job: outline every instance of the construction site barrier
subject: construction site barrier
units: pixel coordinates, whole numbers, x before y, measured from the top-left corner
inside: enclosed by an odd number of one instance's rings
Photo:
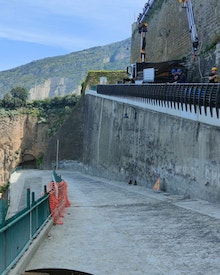
[[[48,184],[47,190],[49,194],[49,203],[52,216],[55,224],[63,224],[63,219],[65,215],[66,209],[66,208],[70,206],[71,204],[68,198],[67,191],[67,183],[63,180],[60,182],[55,182],[53,181]]]
[[[97,93],[110,96],[114,96],[138,99],[149,104],[163,107],[174,108],[180,110],[184,110],[184,106],[187,112],[188,111],[197,113],[202,114],[203,111],[206,116],[208,108],[212,118],[214,109],[215,110],[217,118],[219,118],[220,100],[220,83],[212,84],[214,83],[196,83],[172,84],[168,83],[154,84],[148,84],[150,83],[141,85],[137,84],[123,84],[101,85],[97,85]]]

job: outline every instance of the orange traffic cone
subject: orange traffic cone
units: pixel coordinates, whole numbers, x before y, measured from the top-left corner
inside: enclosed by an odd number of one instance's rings
[[[156,191],[160,191],[160,178],[158,178],[154,186],[153,187],[154,190]]]

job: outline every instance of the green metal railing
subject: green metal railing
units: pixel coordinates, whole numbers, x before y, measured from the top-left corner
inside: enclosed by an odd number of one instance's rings
[[[62,183],[62,178],[60,174],[60,176],[57,174],[55,170],[53,172],[53,178],[54,182],[60,183],[61,181]]]
[[[0,275],[5,275],[12,268],[27,249],[35,237],[36,237],[47,222],[51,215],[50,211],[49,202],[49,195],[46,191],[46,187],[45,185],[44,195],[39,199],[35,201],[35,197],[34,193],[30,194],[30,189],[27,190],[27,207],[9,219],[0,224]]]
[[[4,222],[6,214],[7,208],[6,201],[4,199],[0,199],[0,224]]]

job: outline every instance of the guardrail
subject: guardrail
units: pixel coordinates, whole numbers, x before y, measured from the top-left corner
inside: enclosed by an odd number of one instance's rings
[[[161,106],[165,106],[171,108],[183,109],[185,107],[185,111],[190,111],[194,108],[195,113],[199,110],[201,115],[204,109],[205,115],[207,115],[207,110],[210,110],[211,118],[213,115],[213,110],[215,110],[217,118],[219,118],[220,98],[220,83],[216,84],[206,83],[191,83],[179,84],[164,83],[160,84],[126,84],[104,85],[97,85],[97,93],[112,96],[129,97],[133,97],[138,98],[145,102],[155,105]]]
[[[39,200],[35,201],[35,193],[30,194],[30,189],[27,190],[27,207],[0,225],[0,274],[3,275],[7,274],[9,270],[13,267],[23,254],[26,250],[33,240],[39,233],[50,217],[51,215],[49,205],[49,195],[46,190],[46,186],[45,187],[44,194]]]

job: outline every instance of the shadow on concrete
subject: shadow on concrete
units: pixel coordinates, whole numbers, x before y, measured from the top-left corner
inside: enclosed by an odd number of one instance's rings
[[[54,275],[92,275],[92,274],[79,271],[74,270],[62,269],[36,269],[34,270],[29,270],[24,273],[24,275],[29,273],[33,274],[36,273],[36,275],[38,274],[45,273],[43,274]]]

